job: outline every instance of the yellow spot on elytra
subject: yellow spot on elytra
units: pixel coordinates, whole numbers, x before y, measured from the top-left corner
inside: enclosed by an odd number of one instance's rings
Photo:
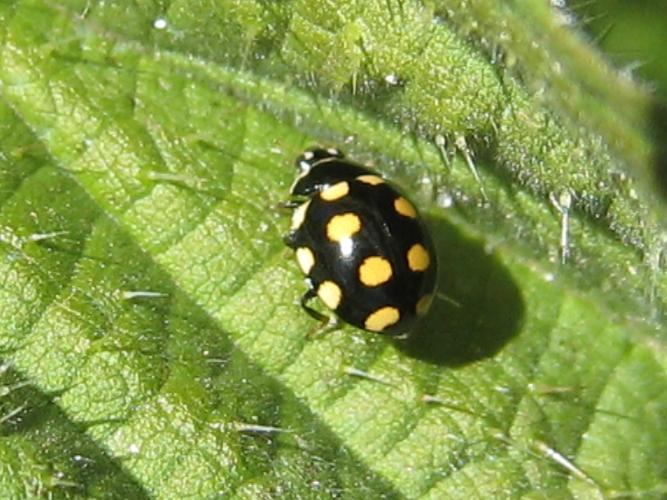
[[[349,185],[346,181],[342,181],[331,186],[323,190],[320,194],[321,199],[328,201],[334,201],[344,197],[349,193]]]
[[[337,308],[340,303],[342,296],[342,292],[339,286],[335,283],[331,281],[327,280],[322,282],[319,286],[317,292],[318,296],[324,303],[327,307],[333,310]]]
[[[408,251],[407,254],[408,265],[411,270],[416,272],[425,270],[429,267],[430,263],[430,257],[428,252],[421,244],[417,243],[412,246]]]
[[[364,174],[366,175],[361,175],[356,178],[356,180],[360,181],[367,184],[373,185],[377,185],[381,184],[385,182],[384,179],[379,176],[370,174]]]
[[[394,207],[397,212],[402,215],[412,218],[416,218],[417,213],[413,205],[406,199],[402,197],[394,199]]]
[[[367,330],[374,331],[381,331],[390,326],[398,322],[400,318],[400,314],[397,308],[389,306],[385,306],[372,313],[367,317],[364,325]]]
[[[361,220],[355,213],[345,213],[344,214],[336,215],[331,218],[327,224],[327,236],[330,241],[336,242],[340,242],[345,239],[349,238],[361,229]]]
[[[372,256],[366,258],[359,267],[359,280],[365,285],[371,287],[380,285],[388,281],[391,277],[393,273],[391,263],[386,259],[379,256]]]
[[[310,248],[304,247],[299,247],[296,251],[296,256],[297,262],[299,266],[304,274],[308,275],[315,263],[315,258],[313,253]]]
[[[416,305],[416,313],[421,316],[425,314],[429,309],[431,305],[433,298],[433,294],[424,294],[419,300]]]
[[[310,199],[297,207],[294,211],[292,215],[292,222],[291,229],[294,230],[298,229],[303,223],[305,219],[307,210],[310,203]]]

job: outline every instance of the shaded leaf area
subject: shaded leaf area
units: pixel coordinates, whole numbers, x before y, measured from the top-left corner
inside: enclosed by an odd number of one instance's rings
[[[620,67],[642,77],[663,99],[667,98],[667,61],[660,57],[664,40],[667,36],[667,20],[662,16],[654,16],[653,13],[665,6],[658,0],[648,0],[643,3],[641,9],[631,9],[629,5],[619,0],[602,0],[593,4],[579,5],[573,6],[575,13],[574,21],[584,28],[594,42],[598,46]]]
[[[138,481],[123,469],[122,462],[111,457],[96,441],[86,434],[88,426],[75,424],[56,402],[58,394],[46,394],[33,386],[5,363],[0,381],[3,389],[1,408],[3,419],[0,429],[0,460],[2,467],[0,487],[5,497],[12,498],[52,495],[56,493],[102,497],[112,494],[132,498],[150,498]]]
[[[631,9],[628,4],[615,0],[606,0],[590,4],[574,6],[577,16],[573,19],[589,33],[596,45],[600,46],[611,59],[627,73],[641,77],[656,95],[651,116],[651,127],[654,147],[653,160],[653,175],[648,179],[657,181],[657,185],[661,190],[663,200],[667,198],[667,61],[662,56],[664,41],[667,37],[667,19],[663,16],[654,16],[653,12],[658,11],[664,7],[660,0],[644,2],[641,9]]]
[[[621,263],[641,267],[640,259],[583,216],[572,221],[582,262],[594,251],[601,256],[580,275],[593,281],[584,294],[543,259],[532,259],[522,246],[558,234],[558,218],[537,198],[514,187],[506,175],[485,175],[484,184],[497,209],[482,208],[474,201],[480,187],[458,161],[448,171],[431,145],[401,139],[399,132],[350,107],[317,99],[265,77],[281,65],[267,56],[294,30],[295,17],[249,36],[242,26],[263,26],[260,16],[292,13],[293,3],[224,2],[208,5],[207,15],[197,17],[199,3],[172,2],[168,10],[197,25],[164,42],[154,23],[165,12],[114,4],[67,3],[65,7],[33,1],[1,5],[0,105],[0,340],[5,364],[2,451],[8,458],[0,480],[13,489],[73,496],[104,491],[110,495],[271,497],[276,496],[428,497],[517,496],[534,492],[585,497],[616,493],[659,497],[667,486],[667,386],[664,351],[646,324],[631,319],[643,276],[627,276],[627,289],[614,291]],[[344,328],[319,339],[306,339],[313,322],[295,304],[302,291],[300,278],[279,237],[287,224],[277,207],[292,180],[291,159],[319,137],[351,133],[371,151],[382,145],[389,169],[408,185],[420,175],[414,165],[425,162],[429,178],[452,181],[456,208],[448,211],[433,205],[430,213],[441,261],[441,297],[423,329],[405,343]],[[217,56],[192,61],[189,55],[202,48]],[[249,73],[218,64],[227,61],[254,69]],[[616,295],[613,312],[600,289]],[[478,236],[486,227],[495,227],[486,240]],[[539,219],[542,233],[524,222]],[[230,13],[246,23],[229,24]],[[169,41],[172,52],[155,51]],[[247,62],[263,50],[267,58]],[[498,233],[515,225],[503,240]]]

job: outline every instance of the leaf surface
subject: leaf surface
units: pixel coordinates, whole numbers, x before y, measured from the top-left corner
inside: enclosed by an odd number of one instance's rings
[[[373,497],[607,496],[618,494],[661,496],[667,487],[667,390],[665,346],[662,204],[641,179],[637,185],[626,173],[640,171],[651,154],[641,110],[626,122],[624,108],[600,109],[611,97],[603,92],[590,99],[587,85],[600,74],[583,75],[577,60],[563,77],[545,73],[546,97],[535,91],[536,74],[520,78],[509,64],[492,63],[464,17],[453,21],[444,15],[446,4],[411,2],[228,1],[155,3],[30,1],[0,3],[0,345],[4,348],[0,488],[15,495],[262,498]],[[280,237],[289,223],[279,210],[293,177],[292,159],[315,143],[346,145],[350,156],[369,161],[403,185],[429,216],[440,258],[440,296],[424,326],[407,341],[395,341],[348,328],[309,340],[312,321],[296,304],[305,287]],[[535,38],[519,2],[501,12],[521,36]],[[598,114],[579,117],[557,95],[570,87]],[[544,39],[549,57],[560,58],[571,40],[565,30]],[[506,54],[528,62],[515,37]],[[613,99],[650,101],[639,89]],[[616,136],[627,138],[629,149],[614,147]],[[482,19],[479,6],[466,15]],[[549,11],[535,16],[549,22]]]

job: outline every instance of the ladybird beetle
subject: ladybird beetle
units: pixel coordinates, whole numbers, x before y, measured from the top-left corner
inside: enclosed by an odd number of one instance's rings
[[[295,251],[296,259],[309,287],[301,300],[302,307],[312,316],[322,321],[328,318],[307,305],[316,296],[343,321],[368,331],[396,334],[407,333],[429,308],[435,293],[437,270],[437,258],[431,238],[413,204],[377,172],[349,160],[337,149],[313,149],[305,152],[295,161],[300,173],[290,189],[291,199],[286,205],[293,209],[290,232],[285,236],[285,244]]]

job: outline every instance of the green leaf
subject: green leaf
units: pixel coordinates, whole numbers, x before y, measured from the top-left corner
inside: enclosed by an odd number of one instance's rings
[[[667,489],[667,369],[665,315],[664,202],[651,184],[650,96],[615,73],[577,34],[560,25],[545,2],[470,2],[262,0],[157,3],[24,0],[0,2],[0,343],[2,355],[0,490],[11,496],[306,498],[327,497],[553,497],[662,496]],[[281,238],[289,222],[278,209],[294,176],[292,162],[303,149],[316,143],[338,145],[360,161],[371,161],[405,188],[429,217],[440,257],[440,296],[424,325],[407,340],[393,340],[346,327],[321,337],[308,338],[314,322],[297,305],[305,286]]]

